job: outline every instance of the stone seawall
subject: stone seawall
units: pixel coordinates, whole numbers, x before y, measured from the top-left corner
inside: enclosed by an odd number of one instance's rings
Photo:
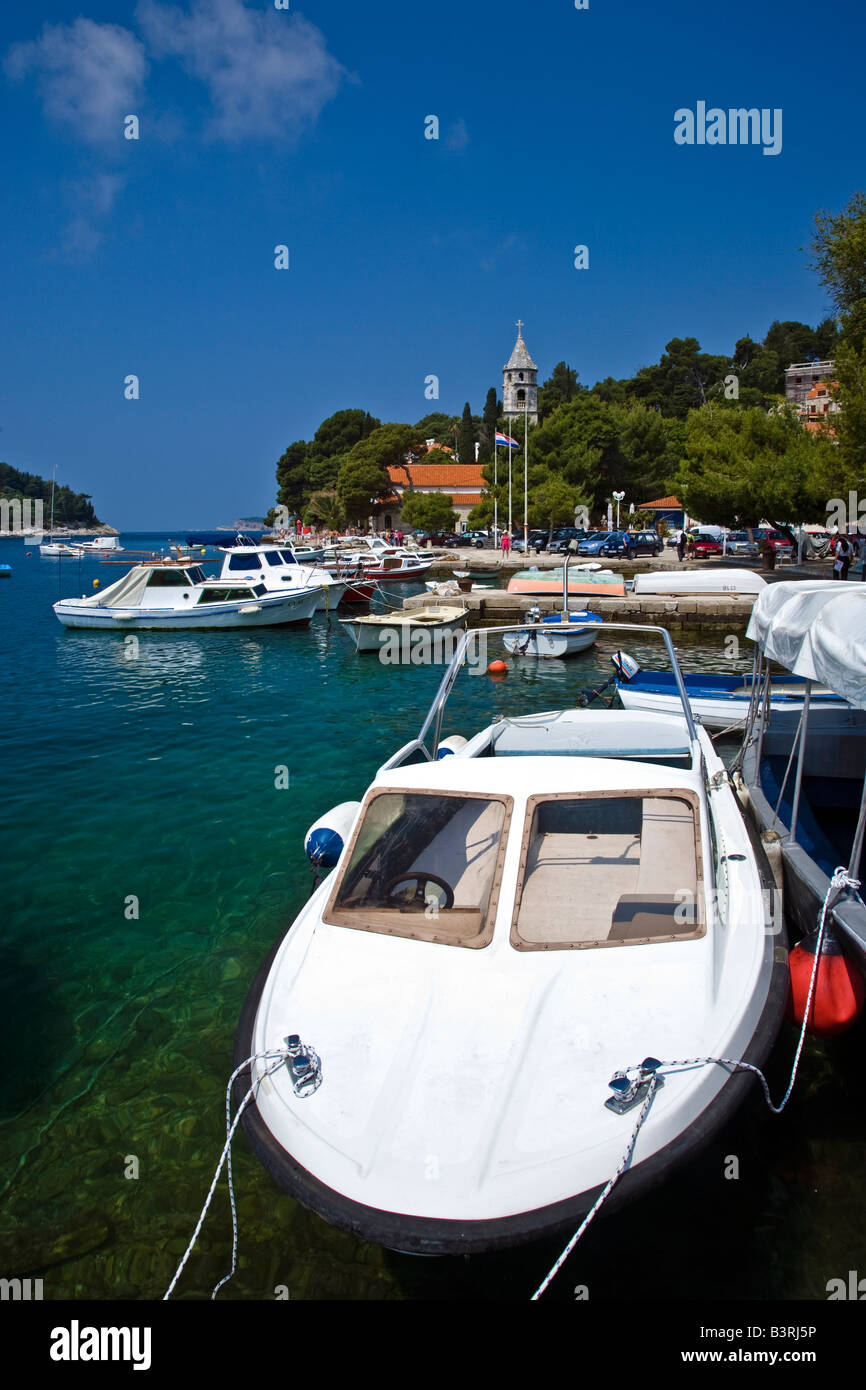
[[[755,595],[704,595],[683,597],[653,596],[638,597],[630,593],[621,597],[570,597],[569,610],[589,609],[608,621],[625,621],[670,627],[712,628],[717,630],[726,627],[742,629],[747,626]],[[471,627],[522,621],[530,606],[536,604],[543,615],[561,609],[561,597],[544,596],[535,598],[492,589],[484,594],[474,593],[445,597],[428,594],[414,596],[404,599],[404,609],[416,609],[434,605],[463,603],[470,613],[469,623]]]

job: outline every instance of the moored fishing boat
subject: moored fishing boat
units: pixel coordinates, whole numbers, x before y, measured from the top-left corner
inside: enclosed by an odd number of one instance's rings
[[[320,590],[315,588],[270,594],[264,584],[251,584],[239,579],[208,580],[199,566],[164,562],[135,565],[126,575],[101,592],[58,601],[52,606],[58,619],[65,627],[128,631],[138,629],[184,630],[214,628],[247,628],[308,622],[319,600]]]
[[[316,611],[334,609],[343,601],[348,585],[346,581],[335,577],[323,567],[300,564],[291,548],[268,544],[234,546],[224,554],[220,578],[244,578],[248,582],[263,583],[270,593],[314,587],[321,589]]]
[[[420,731],[384,764],[359,805],[343,805],[315,826],[307,847],[319,866],[335,865],[265,962],[250,991],[238,1028],[236,1097],[245,1101],[242,1122],[255,1153],[280,1185],[331,1223],[394,1249],[427,1254],[466,1253],[503,1247],[575,1227],[616,1172],[648,1086],[621,1078],[643,1058],[734,1058],[760,1065],[776,1037],[787,993],[787,972],[765,907],[766,869],[707,734],[693,722],[682,686],[679,716],[568,707],[531,716],[498,716],[467,739],[442,736],[448,694],[477,645],[509,628],[464,633]],[[672,1071],[643,1120],[629,1166],[608,1200],[609,1207],[652,1188],[701,1147],[733,1113],[750,1082],[728,1064]],[[288,1050],[287,1066],[263,1060],[276,1049]],[[677,671],[668,633],[641,627],[660,636]]]
[[[708,728],[737,730],[745,728],[756,693],[755,677],[751,674],[722,675],[702,672],[683,675],[693,714]],[[618,652],[611,659],[618,673],[616,685],[621,705],[627,709],[670,713],[678,710],[680,702],[676,684],[669,673],[642,669],[637,661],[626,653]],[[794,675],[774,675],[771,682],[770,707],[776,726],[795,727],[802,713],[806,681]],[[826,687],[815,686],[811,693],[813,718],[823,724],[835,723],[840,709],[848,708],[846,701]]]
[[[419,662],[425,654],[431,656],[447,634],[452,634],[465,627],[467,619],[467,610],[455,606],[435,605],[423,609],[406,612],[377,613],[355,618],[340,619],[341,624],[353,640],[357,651],[362,652],[376,651],[396,664],[401,658],[397,653],[402,651],[407,655],[401,659]],[[451,649],[444,654],[450,661]],[[441,652],[434,659],[443,660]]]
[[[542,618],[538,605],[533,606],[526,615],[527,626],[520,634],[508,633],[502,638],[505,646],[511,655],[545,658],[563,658],[586,650],[594,644],[602,621],[600,616],[586,610],[570,613],[568,607],[568,578],[569,562],[578,545],[572,540],[572,549],[565,553],[562,572],[562,610]]]

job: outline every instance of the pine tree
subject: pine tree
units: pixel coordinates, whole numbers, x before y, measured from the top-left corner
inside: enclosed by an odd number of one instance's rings
[[[475,463],[475,431],[469,402],[467,401],[464,406],[458,437],[458,448],[459,460],[461,464]]]

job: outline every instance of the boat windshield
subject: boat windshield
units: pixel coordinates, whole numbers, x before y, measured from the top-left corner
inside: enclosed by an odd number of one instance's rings
[[[577,949],[591,947],[638,945],[700,937],[705,933],[697,798],[692,791],[659,789],[648,792],[597,792],[582,796],[571,792],[529,798],[522,844],[519,879],[511,930],[511,943],[519,950]]]
[[[492,939],[505,842],[512,806],[511,797],[441,792],[374,791],[368,799],[355,833],[346,864],[333,891],[323,917],[327,923],[443,944],[476,948],[486,946]]]

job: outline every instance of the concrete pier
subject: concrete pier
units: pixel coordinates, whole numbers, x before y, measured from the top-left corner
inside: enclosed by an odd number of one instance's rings
[[[747,625],[755,595],[706,595],[682,597],[650,596],[643,597],[627,594],[623,597],[569,597],[569,611],[589,609],[609,621],[622,621],[683,628],[742,629]],[[470,612],[470,627],[521,622],[529,608],[536,603],[542,615],[561,610],[562,597],[517,595],[491,588],[488,592],[461,594],[459,600]],[[416,609],[445,603],[458,603],[458,597],[446,598],[428,593],[404,599],[404,609]]]

